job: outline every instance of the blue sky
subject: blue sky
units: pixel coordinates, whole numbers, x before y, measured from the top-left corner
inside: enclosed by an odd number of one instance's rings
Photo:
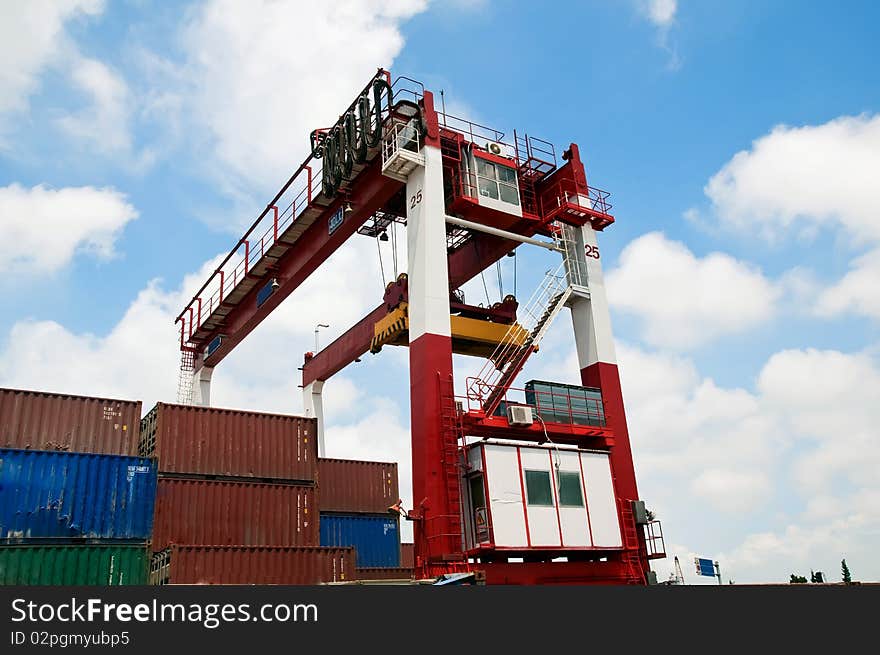
[[[600,240],[642,493],[664,520],[670,547],[687,560],[694,552],[723,559],[735,580],[772,580],[816,568],[835,576],[845,555],[856,577],[880,579],[872,553],[880,543],[880,448],[876,426],[880,407],[880,302],[875,288],[880,280],[880,88],[875,3],[751,2],[648,0],[539,4],[498,1],[414,2],[270,3],[67,0],[3,8],[0,51],[0,297],[0,385],[141,397],[146,403],[174,398],[177,365],[172,320],[219,254],[224,253],[306,154],[308,130],[331,120],[379,64],[445,92],[449,110],[510,132],[515,127],[563,146],[579,143],[591,184],[611,191],[617,221]],[[299,412],[297,366],[318,321],[329,322],[328,340],[374,305],[381,288],[373,244],[362,239],[340,254],[217,369],[213,393],[222,405]],[[406,352],[390,347],[327,384],[330,453],[401,460],[407,485],[407,389],[399,374]],[[567,317],[562,317],[527,374],[570,379],[576,374]],[[543,253],[523,253],[519,260],[519,294],[526,298],[550,261]],[[458,361],[462,374],[477,362]]]

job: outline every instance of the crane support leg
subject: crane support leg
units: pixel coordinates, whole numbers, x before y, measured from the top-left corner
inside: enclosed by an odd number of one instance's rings
[[[318,457],[325,457],[324,424],[322,396],[322,392],[324,384],[324,380],[315,380],[303,387],[303,405],[305,416],[309,417],[313,417],[317,419],[317,445]]]
[[[611,464],[615,482],[616,495],[624,503],[638,499],[638,494],[614,344],[606,292],[597,243],[597,232],[588,224],[575,231],[576,247],[571,250],[581,261],[571,263],[568,271],[585,270],[590,297],[573,294],[570,304],[582,385],[601,388],[608,423],[615,435],[615,442],[610,454]],[[638,530],[638,558],[643,573],[650,569],[645,554],[644,534]],[[620,511],[620,521],[628,520],[629,512]]]
[[[412,459],[414,512],[418,518],[414,526],[416,566],[462,549],[460,544],[453,544],[449,534],[454,532],[451,521],[460,522],[456,506],[454,518],[450,513],[448,493],[442,468],[443,450],[439,380],[449,380],[452,373],[452,350],[442,162],[440,149],[432,145],[423,147],[425,165],[416,168],[409,176],[406,186],[408,266]]]
[[[210,398],[211,380],[214,368],[215,367],[203,366],[193,372],[193,390],[192,405],[210,406]]]

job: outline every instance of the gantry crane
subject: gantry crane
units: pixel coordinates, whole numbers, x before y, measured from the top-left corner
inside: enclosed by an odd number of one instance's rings
[[[306,353],[302,369],[305,413],[318,418],[319,450],[323,455],[323,384],[352,361],[391,344],[409,348],[413,491],[414,507],[404,514],[414,524],[416,575],[422,577],[471,572],[487,583],[647,583],[651,578],[649,558],[664,556],[662,532],[639,501],[596,235],[614,222],[607,193],[589,185],[577,144],[564,149],[561,165],[551,143],[515,132],[509,141],[502,132],[448,115],[434,107],[434,94],[418,82],[380,69],[332,125],[311,133],[311,152],[178,317],[182,358],[181,402],[209,404],[211,373],[223,358],[333,253],[356,234],[382,239],[392,224],[406,226],[407,270],[388,284],[378,306],[321,351]],[[559,269],[549,272],[531,299],[522,305],[512,294],[487,307],[465,303],[459,287],[519,247],[544,247],[560,256]],[[515,380],[551,325],[565,308],[570,310],[583,387],[533,380],[516,390]],[[464,397],[454,395],[452,353],[487,358],[481,374],[467,381]]]

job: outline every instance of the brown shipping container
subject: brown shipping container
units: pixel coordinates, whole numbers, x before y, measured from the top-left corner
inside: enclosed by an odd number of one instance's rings
[[[400,545],[400,566],[406,568],[414,568],[414,544],[402,542]]]
[[[162,550],[172,543],[185,544],[258,546],[319,546],[319,517],[315,505],[315,489],[311,486],[241,481],[236,482],[163,477],[158,480],[153,529],[153,551]]]
[[[374,462],[320,458],[318,462],[318,475],[319,507],[322,512],[385,513],[399,498],[397,463]]]
[[[356,576],[358,580],[411,580],[413,577],[413,569],[404,567],[390,568],[380,568],[371,567],[367,568],[356,568]]]
[[[141,456],[158,457],[160,472],[307,481],[315,481],[317,452],[315,419],[289,415],[272,414],[216,408],[158,403],[142,421],[140,447]]]
[[[39,450],[52,450],[133,456],[138,453],[138,440],[142,403],[138,401],[86,397],[28,390],[0,389],[0,447]]]
[[[175,545],[153,556],[150,575],[150,584],[243,584],[266,585],[273,584],[296,585],[308,585],[326,582],[343,582],[355,579],[355,553],[353,548],[331,548],[216,546]]]

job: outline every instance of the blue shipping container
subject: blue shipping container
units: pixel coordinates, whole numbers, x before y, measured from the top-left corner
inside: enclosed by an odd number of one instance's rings
[[[0,449],[0,539],[104,539],[147,540],[151,537],[157,473],[154,460],[128,456],[11,449]]]
[[[356,561],[358,567],[400,567],[400,548],[398,519],[387,516],[380,516],[349,514],[328,514],[320,513],[320,546],[338,547],[355,546],[357,556]]]

